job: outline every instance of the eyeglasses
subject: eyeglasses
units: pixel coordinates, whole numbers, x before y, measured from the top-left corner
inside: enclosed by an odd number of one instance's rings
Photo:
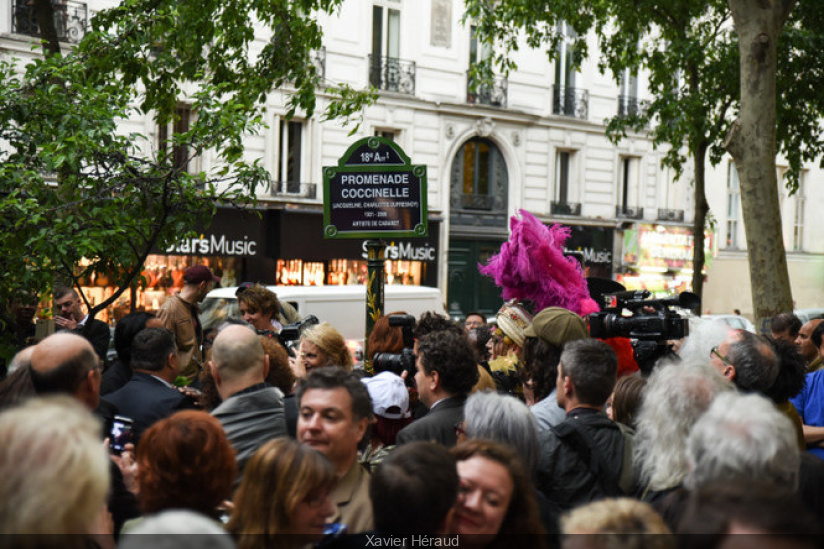
[[[464,436],[468,436],[465,430],[465,425],[463,421],[459,421],[461,422],[456,423],[454,427],[456,437]]]
[[[733,365],[728,358],[723,355],[718,351],[718,347],[717,346],[712,348],[710,353],[711,357],[713,355],[720,359],[721,361],[730,366],[734,366]]]

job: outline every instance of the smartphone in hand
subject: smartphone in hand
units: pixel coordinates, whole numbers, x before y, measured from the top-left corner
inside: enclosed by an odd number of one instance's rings
[[[111,430],[109,436],[109,448],[111,453],[119,455],[124,451],[126,444],[134,442],[133,437],[133,420],[127,417],[116,415],[113,420]]]

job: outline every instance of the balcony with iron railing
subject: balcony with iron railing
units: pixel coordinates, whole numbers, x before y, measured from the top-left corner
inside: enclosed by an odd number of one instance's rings
[[[630,95],[624,95],[622,94],[618,96],[618,117],[625,117],[638,115],[641,111],[641,104],[637,97]]]
[[[685,218],[685,211],[680,209],[666,209],[658,208],[658,220],[662,221],[683,222]]]
[[[552,201],[550,205],[550,210],[552,215],[580,216],[582,207],[581,203],[560,202]]]
[[[618,218],[640,220],[638,219],[643,219],[644,211],[642,207],[637,207],[625,206],[618,205],[616,208],[616,217]]]
[[[372,86],[380,90],[412,95],[415,93],[415,85],[416,63],[391,57],[382,57],[374,56],[370,54],[368,59],[369,67],[369,81]]]
[[[315,199],[317,195],[317,184],[294,181],[272,181],[271,186],[271,196],[276,197],[300,198],[307,199]]]
[[[53,0],[54,18],[55,29],[59,40],[65,42],[78,43],[87,31],[89,19],[93,13],[88,8],[87,4],[70,0]],[[14,33],[35,37],[41,37],[40,31],[37,20],[34,2],[26,0],[15,0],[12,6],[12,29]]]
[[[467,103],[485,105],[505,108],[507,104],[508,79],[503,76],[494,76],[491,85],[489,84],[478,82],[467,71]]]
[[[554,85],[553,88],[553,114],[586,120],[588,117],[588,90]]]

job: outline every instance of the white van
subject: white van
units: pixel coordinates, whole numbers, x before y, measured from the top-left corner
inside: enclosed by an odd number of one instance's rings
[[[275,293],[280,301],[287,302],[296,308],[302,318],[313,314],[322,322],[328,322],[342,334],[347,341],[363,341],[365,332],[366,312],[366,287],[362,285],[352,285],[334,286],[266,286]],[[400,285],[386,285],[384,288],[385,308],[384,314],[399,311],[403,311],[418,318],[423,312],[430,311],[445,315],[443,300],[440,290],[431,287]],[[214,327],[228,316],[240,317],[235,287],[216,289],[210,292],[201,304],[201,322],[205,330]]]

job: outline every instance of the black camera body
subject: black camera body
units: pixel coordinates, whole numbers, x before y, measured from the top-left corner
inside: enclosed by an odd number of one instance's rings
[[[278,334],[279,341],[291,357],[295,357],[295,348],[303,332],[310,327],[319,324],[318,318],[314,315],[309,315],[300,321],[284,326]]]
[[[589,316],[590,334],[593,338],[605,339],[615,337],[631,338],[636,359],[643,374],[648,375],[658,359],[668,353],[667,341],[681,339],[689,334],[689,321],[671,308],[676,306],[686,309],[695,309],[700,307],[700,299],[695,293],[683,292],[677,297],[657,300],[649,299],[650,291],[643,290],[631,292],[619,292],[615,294],[615,306]],[[624,309],[630,311],[630,316],[623,316]]]
[[[393,314],[388,317],[390,327],[401,327],[403,336],[404,347],[400,353],[376,353],[373,358],[372,363],[372,368],[375,374],[385,371],[390,371],[400,376],[405,370],[407,373],[407,384],[413,383],[414,377],[416,370],[416,361],[413,348],[414,344],[413,330],[416,323],[415,317],[407,314]]]

